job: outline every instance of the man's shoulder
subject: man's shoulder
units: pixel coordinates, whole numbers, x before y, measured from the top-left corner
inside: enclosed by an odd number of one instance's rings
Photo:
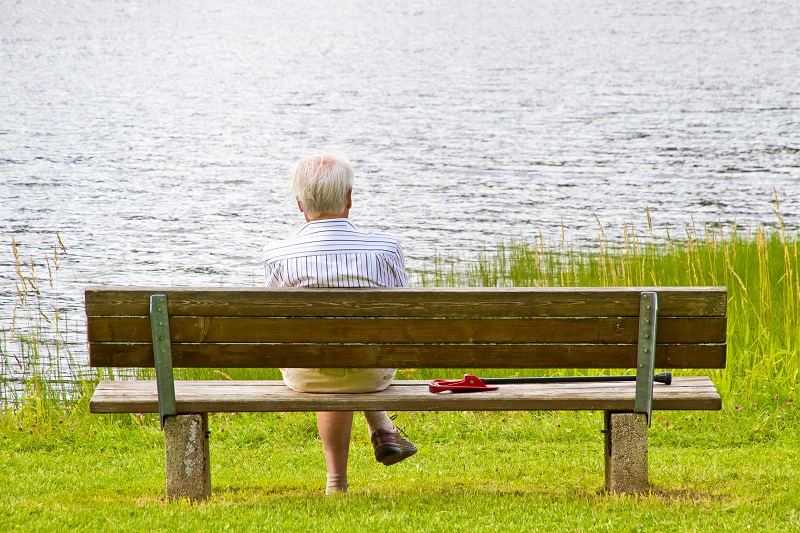
[[[316,255],[338,253],[386,253],[402,255],[402,248],[398,239],[391,234],[375,231],[365,231],[358,229],[348,221],[328,224],[309,223],[305,226],[295,235],[289,238],[269,243],[264,247],[262,256],[263,260],[267,262],[279,260],[298,255]]]
[[[356,228],[353,226],[348,229],[339,229],[332,231],[328,234],[331,242],[339,242],[345,248],[362,246],[369,249],[401,252],[402,249],[398,238],[391,234],[379,231],[369,231]]]
[[[366,231],[356,230],[353,234],[364,238],[376,241],[384,242],[388,243],[392,243],[399,246],[400,242],[398,238],[392,234],[378,231]]]
[[[399,246],[400,242],[398,238],[392,234],[381,231],[359,229],[350,223],[350,230],[353,235],[361,236],[365,238],[397,244]]]

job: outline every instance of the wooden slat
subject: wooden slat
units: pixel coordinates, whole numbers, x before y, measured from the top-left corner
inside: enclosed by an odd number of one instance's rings
[[[454,368],[633,368],[636,361],[636,344],[516,344],[494,345],[456,344],[263,344],[176,344],[172,345],[174,367],[218,368],[333,367]],[[656,368],[724,368],[726,360],[726,344],[658,344],[656,350]],[[147,344],[90,343],[90,365],[104,367],[153,367],[152,346]]]
[[[307,394],[291,391],[280,382],[258,381],[179,381],[175,383],[178,413],[209,412],[279,412],[337,410],[451,411],[476,410],[496,411],[517,410],[598,410],[631,411],[634,404],[635,384],[631,382],[521,385],[503,385],[498,390],[467,394],[429,393],[426,384],[397,382],[385,391],[366,394]],[[158,413],[156,385],[154,381],[102,381],[98,386],[90,403],[90,411],[94,413]],[[721,399],[709,377],[696,377],[676,377],[670,386],[659,384],[654,385],[653,409],[658,410],[721,410]]]
[[[478,319],[456,318],[441,319],[409,318],[304,318],[240,317],[173,317],[169,321],[172,342],[209,343],[271,343],[294,342],[321,343],[439,343],[468,342],[515,343],[547,342],[558,343],[633,343],[637,341],[639,319],[631,317],[594,318],[544,318]],[[658,322],[658,340],[663,343],[725,343],[726,321],[724,317],[702,318],[661,318]],[[149,317],[93,317],[88,323],[88,337],[91,342],[151,342],[151,327]]]
[[[367,316],[550,316],[638,316],[639,294],[644,290],[655,290],[659,295],[659,311],[664,316],[726,316],[726,289],[721,287],[673,288],[449,288],[403,289],[278,289],[256,288],[245,289],[215,288],[182,289],[148,288],[90,287],[85,290],[86,316],[148,316],[149,295],[156,293],[168,294],[170,314],[176,316]]]

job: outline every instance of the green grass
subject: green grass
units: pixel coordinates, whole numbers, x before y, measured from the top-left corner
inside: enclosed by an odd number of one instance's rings
[[[36,282],[33,266],[18,269],[20,298],[27,298],[26,322],[1,342],[4,368],[14,363],[10,355],[22,353],[26,389],[3,404],[0,427],[0,530],[53,531],[70,530],[397,531],[800,531],[800,450],[800,412],[795,401],[800,359],[798,352],[800,287],[797,237],[763,230],[721,232],[720,228],[689,229],[680,239],[638,233],[626,226],[620,239],[609,239],[601,226],[596,245],[577,248],[563,242],[548,247],[542,242],[505,244],[471,262],[445,257],[417,276],[426,285],[517,286],[606,286],[725,285],[729,290],[728,366],[710,374],[723,396],[722,412],[656,412],[649,436],[651,493],[637,498],[603,493],[602,413],[402,413],[398,421],[421,448],[418,456],[388,469],[374,462],[363,419],[358,417],[351,454],[350,495],[324,498],[324,462],[312,414],[217,414],[211,416],[212,499],[200,504],[165,502],[163,437],[153,416],[89,415],[87,407],[94,380],[80,382],[77,394],[34,364],[51,353],[71,357],[52,333],[54,322],[48,287]],[[276,370],[179,371],[179,377],[279,378]],[[439,372],[408,368],[404,378],[448,377]],[[450,369],[447,375],[456,376],[467,369]]]
[[[650,468],[653,493],[638,498],[603,493],[602,415],[598,413],[402,413],[399,421],[421,449],[417,456],[388,469],[373,460],[363,418],[357,419],[351,453],[350,492],[346,497],[323,497],[324,464],[312,414],[218,414],[210,417],[213,497],[203,504],[165,503],[163,437],[153,416],[79,416],[49,425],[25,424],[3,428],[0,452],[0,522],[9,530],[42,531],[90,530],[267,531],[496,531],[748,531],[793,531],[800,527],[800,482],[795,473],[800,467],[798,408],[782,401],[711,413],[656,413],[650,436]]]
[[[787,236],[782,229],[768,233],[761,227],[744,232],[735,228],[724,234],[722,228],[705,226],[698,230],[687,230],[681,241],[667,235],[660,239],[651,231],[644,237],[626,225],[619,239],[608,239],[602,226],[596,246],[575,248],[564,242],[547,247],[542,240],[536,243],[512,243],[482,254],[477,261],[465,264],[453,258],[438,259],[431,270],[421,276],[424,284],[439,286],[549,286],[553,287],[634,286],[726,286],[728,291],[728,360],[725,370],[698,372],[710,375],[723,397],[742,399],[767,398],[775,393],[794,393],[800,380],[800,246],[797,235]]]

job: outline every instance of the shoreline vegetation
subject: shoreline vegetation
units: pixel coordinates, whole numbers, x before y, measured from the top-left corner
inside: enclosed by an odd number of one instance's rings
[[[726,369],[701,371],[710,375],[724,399],[740,403],[779,396],[793,396],[800,381],[800,266],[799,235],[788,235],[776,208],[778,225],[775,229],[730,227],[727,231],[720,225],[693,225],[682,232],[680,239],[667,232],[663,238],[656,237],[648,211],[648,227],[643,236],[626,223],[619,237],[609,235],[599,220],[597,245],[575,247],[564,238],[555,245],[546,245],[541,235],[535,242],[508,242],[480,253],[474,261],[459,261],[458,257],[436,257],[428,269],[415,273],[418,285],[430,286],[530,286],[534,287],[627,286],[726,286],[728,291],[728,361]],[[90,369],[76,359],[75,347],[86,348],[60,310],[58,278],[67,250],[59,235],[51,253],[39,267],[34,259],[24,260],[13,237],[11,247],[14,259],[16,303],[10,324],[0,324],[0,401],[4,419],[72,408],[87,401],[97,381],[116,377],[103,369]],[[186,379],[281,379],[277,370],[221,369],[215,371],[176,369],[176,377]],[[432,379],[440,376],[441,371],[402,369],[401,376],[408,379]],[[614,369],[564,369],[556,374],[606,374],[619,372]],[[542,375],[540,371],[519,369],[529,375]],[[138,370],[134,375],[149,376],[149,370]],[[492,369],[481,371],[487,375],[498,372]]]
[[[723,397],[747,400],[794,393],[800,380],[800,245],[800,236],[787,234],[782,220],[778,214],[779,227],[772,230],[762,227],[742,229],[735,226],[726,231],[719,225],[704,224],[685,229],[679,240],[667,232],[665,238],[656,238],[648,212],[648,233],[640,235],[629,225],[624,226],[621,240],[608,237],[600,221],[597,245],[591,249],[584,247],[575,248],[565,240],[555,246],[546,246],[541,236],[537,242],[500,244],[494,251],[483,252],[477,261],[462,268],[451,258],[437,258],[434,269],[422,275],[423,284],[434,286],[539,286],[562,287],[623,286],[725,286],[728,292],[727,367],[722,370],[701,370],[711,377]]]
[[[594,246],[575,246],[565,240],[550,246],[542,240],[504,243],[468,262],[455,257],[437,257],[425,271],[415,273],[418,284],[433,286],[726,286],[728,290],[728,361],[726,369],[708,371],[724,399],[722,412],[656,412],[649,436],[652,493],[637,497],[617,497],[603,493],[601,414],[591,412],[499,413],[401,413],[399,422],[421,448],[420,456],[392,469],[376,468],[364,426],[357,420],[352,448],[351,493],[345,498],[323,498],[324,466],[313,414],[268,414],[220,413],[212,415],[212,499],[202,505],[164,502],[163,438],[155,415],[90,415],[87,403],[98,380],[116,377],[80,364],[75,354],[82,341],[60,314],[58,278],[67,250],[60,238],[43,265],[24,260],[12,240],[17,276],[17,303],[11,325],[0,325],[0,409],[0,525],[19,530],[199,530],[218,524],[235,531],[288,530],[344,531],[478,529],[582,531],[789,531],[800,529],[800,450],[800,411],[795,404],[800,370],[800,265],[799,236],[786,232],[779,215],[777,228],[727,228],[705,224],[660,237],[650,224],[641,235],[629,224],[615,237],[598,222],[598,240]],[[208,372],[180,369],[175,378],[227,379],[280,379],[277,370],[222,369]],[[440,370],[403,369],[399,377],[413,379],[445,377]],[[560,374],[618,373],[619,369],[563,369]],[[543,375],[538,371],[519,369],[520,375]],[[450,369],[453,376],[475,369]]]
[[[655,233],[648,213],[648,230],[642,235],[627,223],[619,236],[608,234],[598,218],[598,238],[595,245],[577,247],[563,238],[560,243],[548,246],[540,235],[537,241],[500,243],[494,250],[484,250],[473,260],[436,256],[427,269],[413,273],[414,285],[432,286],[592,287],[597,286],[725,286],[728,291],[728,353],[726,369],[699,371],[710,376],[725,400],[741,403],[778,396],[793,396],[800,381],[800,248],[800,235],[787,234],[779,214],[777,228],[724,228],[719,225],[697,224],[683,230],[679,238],[667,232],[662,238]],[[115,376],[105,369],[91,369],[78,359],[85,357],[85,342],[76,332],[83,329],[62,314],[57,281],[67,250],[59,235],[51,253],[42,263],[23,259],[13,237],[11,247],[14,259],[16,302],[12,319],[0,325],[0,403],[4,417],[69,408],[91,393],[99,379],[151,376],[150,370],[132,370],[130,374]],[[281,379],[277,369],[176,369],[176,379]],[[402,369],[400,375],[407,379],[433,379],[441,376],[442,370]],[[563,369],[554,375],[619,373],[619,369]],[[518,369],[528,375],[543,375],[540,370]],[[494,378],[497,370],[485,369],[481,373]],[[460,371],[451,369],[445,372],[458,376]]]

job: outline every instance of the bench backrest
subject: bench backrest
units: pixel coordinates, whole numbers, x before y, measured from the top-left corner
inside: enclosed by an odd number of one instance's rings
[[[657,293],[658,307],[655,358],[655,368],[724,368],[726,361],[726,291],[724,287],[594,288],[465,288],[381,289],[141,288],[91,287],[85,291],[90,363],[94,367],[154,367],[149,297],[154,294],[166,294],[173,366],[180,367],[237,368],[312,367],[482,368],[632,368],[636,366],[640,313],[640,296],[645,290]]]

